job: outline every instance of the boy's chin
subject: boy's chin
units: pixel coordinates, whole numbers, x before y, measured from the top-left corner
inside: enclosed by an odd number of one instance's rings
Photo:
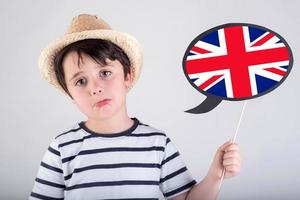
[[[111,110],[107,110],[105,111],[99,111],[94,114],[88,118],[91,119],[92,119],[96,121],[106,121],[113,118],[114,116],[114,112],[113,114]]]

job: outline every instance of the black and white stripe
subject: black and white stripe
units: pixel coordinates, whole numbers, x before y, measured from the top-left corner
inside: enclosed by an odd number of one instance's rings
[[[30,198],[31,199],[140,199],[158,199],[161,193],[168,199],[188,190],[196,183],[188,171],[181,156],[171,141],[164,133],[149,126],[142,124],[135,118],[135,123],[130,129],[121,133],[107,135],[92,132],[81,123],[54,138],[45,154],[40,166]]]

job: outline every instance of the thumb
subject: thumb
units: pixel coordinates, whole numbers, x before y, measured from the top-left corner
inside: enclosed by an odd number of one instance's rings
[[[223,157],[227,150],[226,151],[227,147],[228,147],[233,143],[232,140],[230,140],[226,142],[219,147],[215,155],[214,161],[218,163],[213,163],[216,165],[218,166],[216,167],[223,169]]]
[[[228,146],[232,144],[233,142],[234,141],[231,140],[227,141],[219,147],[217,152],[223,153],[227,151],[225,150]]]
[[[231,140],[226,142],[219,147],[216,152],[212,163],[209,172],[210,176],[217,178],[220,178],[223,170],[223,165],[222,165],[224,153],[225,153],[225,149],[230,145],[232,144],[232,142]]]

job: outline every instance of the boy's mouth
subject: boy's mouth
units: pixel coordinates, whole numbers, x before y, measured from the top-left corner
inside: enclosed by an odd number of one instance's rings
[[[94,108],[95,107],[99,108],[104,106],[110,102],[112,100],[110,99],[105,99],[101,100],[94,104]]]

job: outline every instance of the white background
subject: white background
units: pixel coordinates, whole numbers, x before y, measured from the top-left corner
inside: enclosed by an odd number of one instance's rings
[[[237,177],[225,180],[219,195],[219,199],[230,200],[300,199],[300,171],[299,122],[298,118],[300,97],[297,87],[299,83],[299,67],[298,57],[300,49],[299,2],[290,0],[254,0],[248,1],[234,0],[195,0],[183,1],[109,0],[105,1],[67,0],[48,0],[0,1],[0,53],[1,57],[0,80],[0,122],[1,128],[0,151],[0,199],[7,200],[27,199],[30,194],[41,159],[49,144],[51,139],[73,124],[85,119],[69,99],[42,79],[37,67],[37,61],[40,51],[52,40],[63,35],[73,16],[83,13],[98,14],[115,29],[134,35],[140,42],[144,50],[144,67],[140,79],[127,97],[130,116],[139,118],[143,122],[165,131],[174,142],[183,156],[189,169],[198,181],[205,176],[217,147],[234,135],[243,104],[243,102],[234,102],[224,101],[215,109],[207,114],[197,115],[188,114],[183,111],[194,107],[204,100],[205,96],[198,92],[189,84],[184,75],[181,64],[184,53],[188,45],[197,35],[217,25],[233,22],[253,23],[267,27],[283,36],[287,41],[292,49],[294,57],[294,67],[285,82],[274,91],[264,96],[248,101],[237,139],[240,146],[243,161],[241,173]]]

